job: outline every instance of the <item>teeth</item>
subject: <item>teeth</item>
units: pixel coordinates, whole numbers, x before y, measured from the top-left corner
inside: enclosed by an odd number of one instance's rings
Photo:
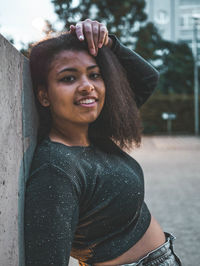
[[[80,103],[81,104],[89,104],[95,102],[95,99],[83,99],[85,100],[81,100]]]

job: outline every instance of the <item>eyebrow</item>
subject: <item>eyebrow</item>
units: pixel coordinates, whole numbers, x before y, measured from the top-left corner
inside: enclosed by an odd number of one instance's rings
[[[57,75],[61,73],[66,71],[73,72],[77,72],[79,71],[75,68],[64,68],[64,69],[57,73]],[[98,67],[98,65],[93,65],[88,67],[87,66],[87,70],[90,70],[94,68]]]

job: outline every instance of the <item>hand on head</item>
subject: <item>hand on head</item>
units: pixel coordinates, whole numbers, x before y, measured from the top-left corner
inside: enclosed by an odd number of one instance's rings
[[[93,21],[89,19],[85,20],[77,23],[75,26],[73,25],[70,26],[70,32],[72,33],[76,33],[77,37],[81,42],[85,39],[87,40],[89,51],[91,55],[96,56],[98,52],[98,49],[102,47],[104,45],[110,47],[112,46],[112,40],[108,35],[108,31],[105,25],[97,21]]]

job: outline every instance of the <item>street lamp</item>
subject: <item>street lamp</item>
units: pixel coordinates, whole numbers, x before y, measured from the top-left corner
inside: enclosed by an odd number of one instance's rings
[[[195,135],[199,135],[199,91],[198,72],[198,22],[200,18],[200,15],[198,14],[192,16],[193,22],[193,46],[194,64],[194,107],[195,127]]]

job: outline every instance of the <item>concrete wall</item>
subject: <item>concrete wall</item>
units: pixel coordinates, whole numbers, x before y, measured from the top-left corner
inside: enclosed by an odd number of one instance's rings
[[[31,160],[36,143],[37,121],[37,117],[33,99],[28,63],[28,60],[22,55],[0,34],[0,266],[24,266],[23,233],[23,220],[24,198],[24,185],[27,178]]]

